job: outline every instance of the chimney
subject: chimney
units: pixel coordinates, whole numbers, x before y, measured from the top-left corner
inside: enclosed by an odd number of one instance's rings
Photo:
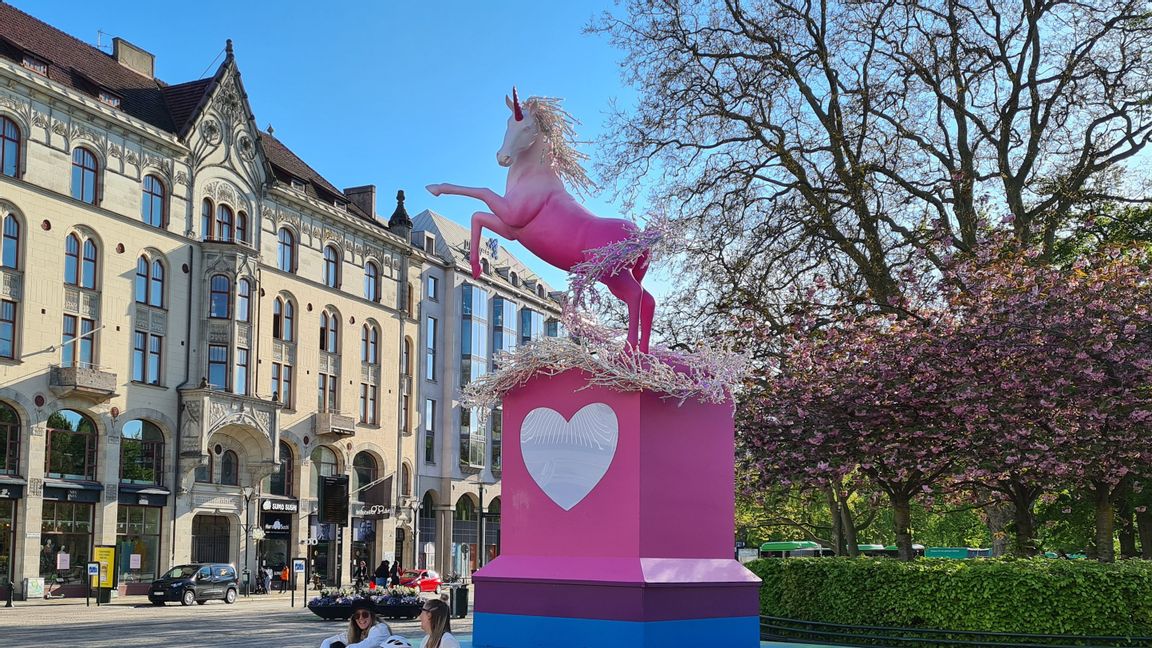
[[[129,43],[122,38],[117,37],[113,39],[113,57],[120,64],[148,78],[154,78],[154,55]]]
[[[376,216],[376,189],[375,185],[366,185],[364,186],[347,188],[342,191],[351,201],[354,204],[374,219]]]

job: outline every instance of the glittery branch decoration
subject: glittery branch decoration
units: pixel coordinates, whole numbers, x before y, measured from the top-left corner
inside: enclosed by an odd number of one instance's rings
[[[561,98],[534,96],[525,101],[525,109],[533,116],[538,127],[551,146],[550,150],[545,153],[552,158],[546,160],[566,183],[581,194],[585,194],[596,186],[581,165],[589,157],[575,149],[576,139],[575,126],[581,123],[561,107]]]
[[[645,229],[624,240],[587,252],[588,260],[572,268],[569,285],[570,293],[564,304],[562,319],[571,337],[561,338],[545,337],[497,355],[494,360],[499,369],[474,380],[464,390],[462,401],[466,407],[478,408],[482,416],[500,403],[505,394],[537,375],[555,375],[571,369],[582,369],[588,376],[588,383],[620,391],[652,391],[679,402],[694,398],[719,404],[730,399],[732,387],[742,381],[747,371],[745,357],[728,351],[701,346],[692,352],[677,352],[653,346],[651,354],[623,350],[624,332],[602,326],[589,313],[599,306],[603,297],[596,286],[601,278],[628,271],[639,262],[649,263],[667,252],[679,240],[667,218],[653,217]]]

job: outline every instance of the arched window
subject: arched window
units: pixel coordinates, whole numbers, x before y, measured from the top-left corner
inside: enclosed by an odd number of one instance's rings
[[[458,500],[455,510],[454,521],[458,522],[467,521],[476,521],[476,509],[475,505],[470,497],[465,495]]]
[[[289,229],[285,228],[280,228],[278,235],[278,268],[283,271],[288,272],[294,272],[297,266],[296,261],[296,244],[295,237]]]
[[[198,465],[195,469],[195,473],[194,478],[196,482],[205,483],[211,483],[212,481],[214,470],[214,455],[210,450],[207,455],[207,463]]]
[[[203,240],[212,240],[214,237],[213,232],[214,218],[213,220],[214,206],[210,199],[205,198],[202,203],[201,224]]]
[[[97,443],[96,428],[91,419],[77,411],[65,409],[52,413],[47,420],[47,446],[45,454],[45,471],[47,477],[77,480],[95,480],[96,476]]]
[[[333,450],[325,446],[318,446],[312,453],[310,458],[313,465],[313,472],[316,477],[314,495],[320,493],[321,477],[337,475],[339,468],[336,455]]]
[[[339,286],[339,270],[340,260],[339,253],[335,246],[329,245],[324,248],[324,283],[329,287],[335,288]]]
[[[411,495],[411,478],[409,465],[405,464],[402,466],[401,477],[400,494],[406,496]]]
[[[74,150],[72,158],[72,198],[94,205],[98,203],[98,191],[97,187],[98,173],[98,164],[95,154],[83,147],[79,147]]]
[[[278,296],[273,303],[273,338],[288,342],[294,341],[294,306],[292,301]]]
[[[227,206],[222,204],[217,207],[215,238],[220,241],[229,242],[233,241],[233,211]]]
[[[97,268],[98,253],[96,243],[91,239],[85,239],[83,246],[83,254],[81,266],[80,285],[81,288],[95,289]]]
[[[19,269],[20,228],[20,224],[15,215],[10,213],[4,217],[3,224],[3,239],[2,250],[0,250],[0,265],[13,269]]]
[[[280,460],[280,471],[269,476],[265,482],[264,491],[273,495],[288,496],[293,496],[294,461],[291,447],[282,440],[279,444]]]
[[[364,298],[374,302],[378,302],[380,298],[380,270],[375,262],[370,261],[365,264],[364,291]]]
[[[251,283],[247,278],[242,278],[237,281],[237,296],[236,317],[237,321],[246,322],[250,320],[251,304]]]
[[[20,432],[21,426],[19,417],[14,408],[6,403],[0,402],[0,474],[11,475],[19,475],[20,459]]]
[[[239,485],[239,464],[237,454],[231,450],[226,450],[221,457],[220,484],[225,485]]]
[[[158,426],[146,420],[132,420],[125,424],[122,430],[120,461],[120,480],[127,483],[159,485],[163,483],[164,436]]]
[[[401,365],[402,372],[404,376],[412,376],[412,371],[411,359],[412,355],[412,343],[411,339],[406,337],[403,342],[402,348]]]
[[[224,275],[217,274],[212,276],[210,283],[210,317],[217,319],[228,319],[230,316],[230,307],[231,283],[228,277]]]
[[[365,324],[362,328],[362,362],[366,364],[373,365],[379,364],[379,333],[376,327],[370,324]]]
[[[365,497],[370,489],[359,490],[378,479],[378,472],[377,461],[368,452],[360,452],[355,456],[353,464],[353,476],[352,489],[355,493],[355,497],[357,501],[366,502]]]
[[[235,233],[237,242],[249,243],[248,232],[249,232],[248,223],[248,217],[245,211],[238,211],[236,218]]]
[[[321,314],[320,347],[321,350],[329,353],[337,353],[339,346],[338,334],[339,324],[339,316],[326,310]]]
[[[159,259],[150,260],[145,254],[138,258],[135,287],[135,302],[157,307],[163,307],[165,272],[164,266]]]
[[[6,117],[0,117],[0,173],[7,176],[17,177],[20,171],[20,158],[21,134],[16,122]]]
[[[166,224],[166,193],[165,186],[159,178],[153,175],[148,175],[144,177],[142,203],[142,218],[143,222],[154,227],[163,228]]]

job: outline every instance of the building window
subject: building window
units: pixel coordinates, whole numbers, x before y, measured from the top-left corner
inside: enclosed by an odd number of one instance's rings
[[[338,353],[338,337],[339,317],[337,314],[326,311],[321,314],[320,341],[320,350],[329,353]]]
[[[159,485],[163,483],[164,437],[159,427],[149,421],[133,420],[125,424],[121,432],[120,471],[120,481],[126,483]]]
[[[265,493],[282,496],[293,496],[293,477],[294,465],[292,452],[290,446],[282,440],[279,444],[279,458],[280,472],[271,474],[265,481],[263,489]]]
[[[7,300],[0,300],[0,357],[8,359],[16,359],[15,346],[17,326],[17,303]]]
[[[432,301],[439,301],[439,281],[437,277],[433,276],[428,276],[426,279],[426,297]]]
[[[297,266],[296,261],[296,244],[294,236],[290,230],[286,228],[281,228],[278,233],[278,268],[283,271],[288,272],[294,272]]]
[[[247,278],[242,278],[237,281],[237,296],[236,317],[237,321],[246,322],[250,320],[251,304],[251,283]]]
[[[318,373],[318,411],[323,412],[338,412],[337,389],[338,377],[334,375],[325,373]]]
[[[375,365],[379,364],[379,333],[377,329],[374,325],[366,324],[362,327],[362,363],[369,365]]]
[[[208,381],[211,386],[217,389],[228,390],[228,347],[224,345],[209,345]]]
[[[248,219],[247,213],[243,211],[239,211],[236,216],[235,233],[236,240],[243,243],[249,243],[248,232],[249,234]]]
[[[214,211],[214,205],[210,199],[206,198],[202,201],[201,222],[202,236],[203,240],[212,240],[213,236],[213,229],[214,221],[213,217]]]
[[[435,254],[435,239],[432,235],[426,234],[424,238],[424,251],[428,254]]]
[[[410,423],[410,397],[407,393],[401,396],[401,408],[399,416],[399,429],[406,435],[409,433],[410,429],[409,421]]]
[[[234,486],[239,485],[239,464],[237,454],[231,450],[226,450],[221,457],[220,484]]]
[[[97,98],[100,102],[115,108],[121,108],[121,97],[109,91],[102,90],[98,92]]]
[[[424,461],[428,464],[435,464],[435,441],[436,425],[435,410],[436,404],[434,400],[430,399],[426,399],[425,403],[424,422],[425,433],[424,448]]]
[[[194,478],[197,483],[211,483],[214,470],[214,454],[209,450],[207,457],[207,463],[198,465],[195,470]]]
[[[271,390],[274,397],[281,402],[286,409],[291,409],[293,400],[292,381],[293,368],[290,364],[276,362],[272,364],[271,375],[272,379],[271,386]]]
[[[334,288],[339,287],[339,274],[340,258],[337,250],[334,246],[330,245],[325,247],[324,252],[324,282],[326,286]]]
[[[376,425],[378,421],[378,414],[377,416],[378,386],[367,383],[361,383],[360,388],[360,421],[365,424],[370,425]]]
[[[20,224],[16,216],[10,213],[6,215],[3,221],[3,242],[0,248],[0,266],[6,267],[12,269],[19,269],[20,229]]]
[[[278,297],[274,300],[273,315],[273,338],[286,342],[291,342],[294,338],[294,305],[291,300]]]
[[[39,575],[49,581],[61,580],[82,585],[85,578],[76,576],[75,567],[86,564],[89,560],[91,547],[93,543],[93,524],[95,505],[88,503],[60,501],[44,501],[42,510],[40,534],[41,554]],[[62,572],[57,569],[60,552],[68,554],[73,570]]]
[[[86,148],[79,147],[74,150],[72,158],[73,162],[72,171],[72,197],[83,202],[95,205],[98,201],[97,181],[98,177],[98,163],[95,155]]]
[[[0,173],[10,177],[17,177],[20,170],[21,136],[20,130],[14,121],[6,117],[0,117]]]
[[[339,473],[339,467],[335,452],[326,446],[318,446],[312,453],[310,458],[313,465],[313,472],[316,476],[315,487],[315,492],[319,494],[322,483],[322,477],[331,476],[335,475]]]
[[[0,474],[13,475],[19,474],[20,454],[20,435],[21,425],[19,417],[13,407],[0,401]]]
[[[89,238],[85,238],[81,244],[81,237],[76,234],[70,234],[66,239],[65,276],[66,283],[89,289],[95,289],[95,282],[98,252],[95,242]]]
[[[243,395],[248,395],[248,382],[250,359],[250,350],[243,348],[237,348],[233,387],[233,393]]]
[[[402,344],[401,367],[402,375],[409,378],[412,374],[411,356],[412,358],[412,344],[411,339],[406,337]]]
[[[427,319],[426,342],[427,340],[425,374],[426,380],[432,381],[436,381],[435,363],[436,357],[437,335],[437,319],[430,317]]]
[[[132,363],[132,381],[160,385],[160,375],[162,347],[162,336],[151,334],[135,330]]]
[[[48,72],[48,63],[45,61],[39,58],[29,54],[23,54],[21,61],[21,66],[44,76],[47,76]]]
[[[232,242],[233,238],[233,213],[230,207],[222,204],[217,207],[216,216],[215,240],[225,242]]]
[[[47,418],[47,446],[45,466],[46,477],[80,480],[94,480],[96,475],[96,429],[91,419],[76,411],[67,409],[54,412]]]
[[[502,410],[498,408],[492,410],[491,415],[492,437],[492,470],[502,470]]]
[[[120,562],[119,582],[149,582],[159,576],[158,568],[161,563],[160,546],[162,523],[162,508],[151,506],[134,506],[121,503],[117,508],[117,551],[122,555],[139,554],[139,568],[132,567],[130,561]]]
[[[76,366],[86,368],[95,368],[95,320],[72,315],[64,315],[62,343],[62,366],[67,367]]]
[[[360,502],[365,502],[365,499],[370,489],[366,487],[378,479],[378,465],[376,459],[366,452],[359,452],[355,457],[353,463],[353,483],[351,484],[355,499]]]
[[[157,228],[163,228],[166,224],[166,190],[160,179],[153,175],[148,175],[144,177],[142,203],[142,219],[144,223]]]
[[[165,268],[160,260],[151,260],[146,256],[138,257],[135,288],[135,302],[156,307],[163,307],[164,299]]]
[[[210,317],[216,319],[230,319],[231,283],[227,276],[219,275],[213,275],[210,281]]]
[[[365,266],[364,289],[364,298],[374,302],[378,302],[380,298],[380,270],[374,261],[368,261]]]

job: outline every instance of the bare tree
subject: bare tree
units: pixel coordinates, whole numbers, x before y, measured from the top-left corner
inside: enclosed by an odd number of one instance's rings
[[[589,29],[606,35],[627,54],[621,69],[640,94],[637,107],[616,112],[601,173],[623,187],[650,186],[687,227],[692,270],[689,289],[708,292],[705,317],[742,311],[769,320],[787,308],[780,289],[824,280],[849,301],[889,307],[900,300],[900,277],[923,262],[942,264],[941,255],[974,248],[987,228],[1010,227],[1021,244],[1038,246],[1047,255],[1078,210],[1097,202],[1144,201],[1147,196],[1126,171],[1152,135],[1152,116],[1146,106],[1152,93],[1152,26],[1146,2],[1125,0],[843,0],[835,3],[817,0],[626,0],[623,11],[597,20]]]

